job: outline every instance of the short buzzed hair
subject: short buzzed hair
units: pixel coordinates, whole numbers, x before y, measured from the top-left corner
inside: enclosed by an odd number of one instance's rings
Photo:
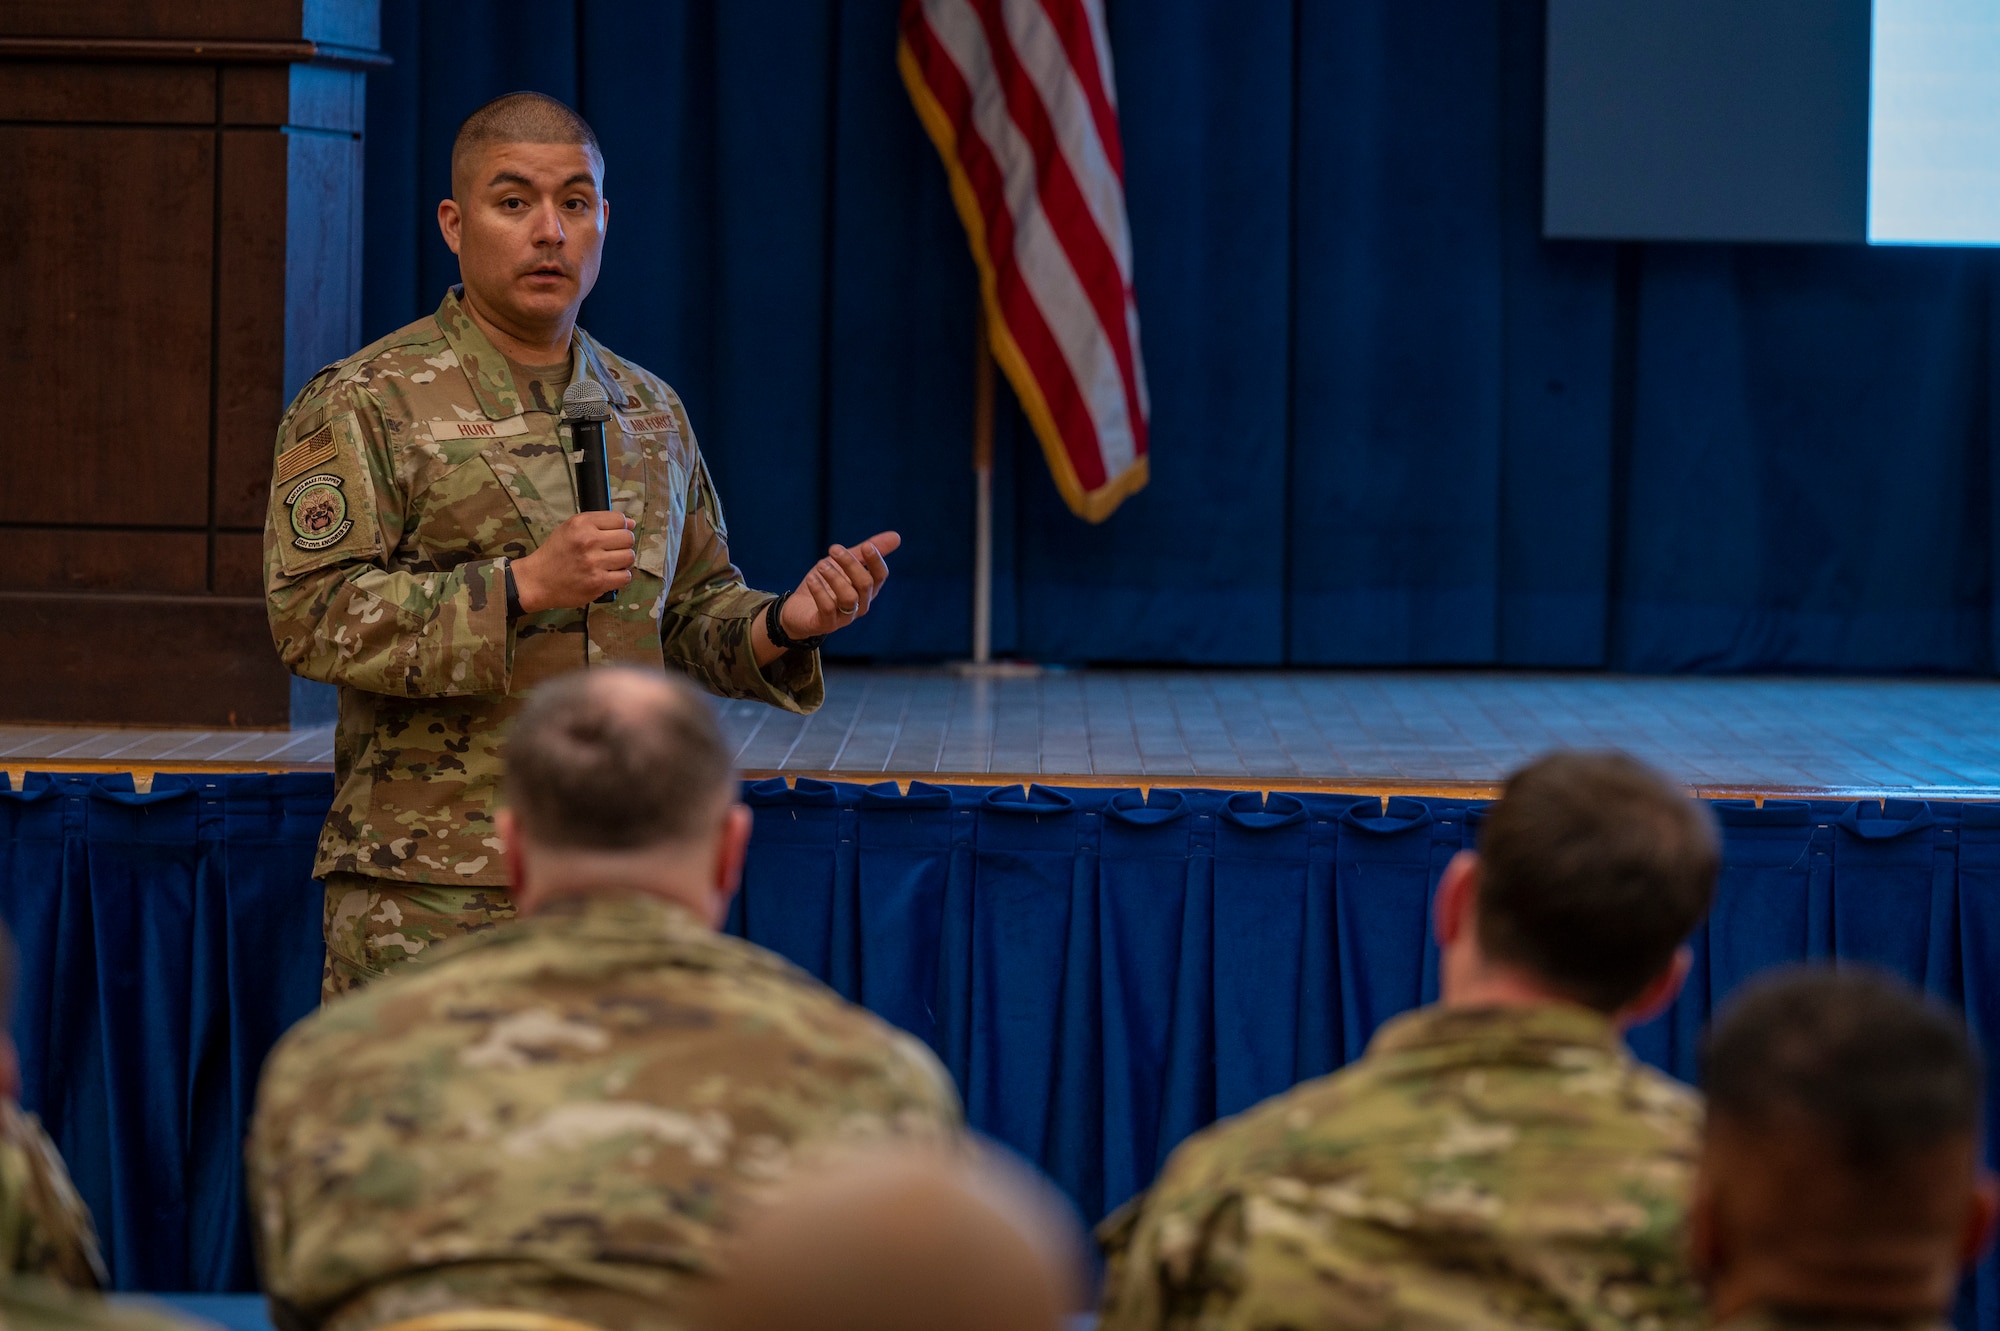
[[[736,777],[725,741],[709,707],[685,681],[623,669],[597,669],[570,673],[536,689],[513,724],[507,746],[503,796],[529,840],[544,847],[607,852],[631,851],[699,839],[713,829],[735,790]]]
[[[1563,752],[1549,754],[1513,774],[1484,820],[1478,843],[1482,868],[1477,920],[1480,949],[1493,959],[1526,969],[1554,989],[1594,1009],[1610,1014],[1634,999],[1660,974],[1710,907],[1720,869],[1720,845],[1711,813],[1657,772],[1622,752]]]
[[[525,143],[574,145],[588,148],[598,161],[600,178],[604,159],[597,136],[584,118],[562,101],[538,92],[518,91],[502,95],[477,108],[461,123],[453,142],[451,161],[452,180],[456,189],[462,168],[471,152],[479,146],[496,143]]]
[[[1754,1130],[1792,1130],[1801,1120],[1824,1129],[1850,1170],[1866,1173],[1977,1132],[1981,1109],[1982,1066],[1960,1019],[1926,1000],[1899,979],[1873,970],[1796,966],[1755,982],[1734,1002],[1711,1033],[1705,1051],[1705,1086],[1710,1117]]]

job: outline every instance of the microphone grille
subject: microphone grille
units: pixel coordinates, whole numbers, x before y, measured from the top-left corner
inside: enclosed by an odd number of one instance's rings
[[[609,407],[606,392],[600,383],[591,378],[581,378],[572,382],[564,392],[562,414],[564,418],[574,420],[603,420],[609,417]]]

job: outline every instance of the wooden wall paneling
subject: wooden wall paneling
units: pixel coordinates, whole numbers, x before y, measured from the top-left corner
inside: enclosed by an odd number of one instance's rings
[[[222,527],[262,527],[269,487],[276,427],[288,399],[283,388],[286,361],[288,136],[274,130],[232,129],[221,132],[223,172],[221,261],[217,291],[216,523]]]
[[[0,0],[0,34],[24,37],[65,37],[102,39],[260,41],[304,40],[373,52],[380,45],[379,0]]]
[[[0,592],[0,623],[5,625],[7,650],[0,652],[0,717],[13,721],[284,727],[289,723],[290,679],[273,650],[263,600],[258,598]]]
[[[348,135],[297,132],[287,135],[289,162],[285,390],[287,399],[323,366],[360,349],[361,154],[359,141]]]
[[[283,409],[312,374],[360,346],[361,143],[354,131],[325,132],[289,127],[282,135],[250,130],[224,131],[224,231],[219,352],[216,521],[221,528],[261,526],[265,516],[276,429]],[[275,288],[285,292],[281,303],[268,298]],[[284,182],[282,188],[271,188],[273,172]],[[331,71],[358,83],[360,75]],[[270,215],[281,204],[282,218]]]
[[[262,125],[276,128],[287,123],[290,103],[290,66],[282,64],[228,64],[219,70],[220,84],[221,122],[230,126]]]
[[[208,591],[208,545],[206,533],[33,527],[0,527],[0,589],[22,591],[135,592],[198,594]]]
[[[0,170],[19,182],[23,227],[0,266],[0,372],[54,405],[53,445],[0,451],[0,720],[281,727],[289,721],[290,681],[271,645],[262,596],[262,532],[276,422],[300,381],[359,342],[360,187],[366,68],[381,63],[376,0],[0,0]]]
[[[202,525],[207,521],[208,397],[215,154],[213,133],[179,128],[118,128],[0,125],[0,177],[16,182],[16,236],[0,264],[0,371],[41,407],[37,446],[0,451],[0,522]]]
[[[303,35],[303,0],[0,0],[0,33],[19,36],[166,39],[203,38],[227,40],[282,40]]]
[[[213,66],[144,64],[133,62],[36,62],[9,63],[0,77],[0,121],[74,121],[212,124],[217,113],[216,71]]]
[[[259,530],[242,532],[221,531],[215,539],[213,591],[218,595],[263,598],[263,533]]]
[[[221,117],[224,124],[233,126],[260,125],[334,131],[359,137],[365,126],[365,74],[358,69],[300,64],[240,64],[221,68]]]

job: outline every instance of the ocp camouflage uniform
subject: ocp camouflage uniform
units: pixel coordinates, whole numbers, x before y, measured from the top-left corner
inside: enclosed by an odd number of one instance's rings
[[[1194,1136],[1175,1151],[1152,1191],[1106,1221],[1099,1234],[1109,1261],[1102,1331],[1166,1328],[1206,1331],[1514,1331],[1519,1328],[1606,1331],[1675,1331],[1700,1325],[1702,1305],[1684,1264],[1681,1230],[1702,1120],[1698,1096],[1631,1058],[1608,1021],[1578,1007],[1422,1009],[1382,1027],[1363,1059],[1332,1076],[1309,1082]]]
[[[809,712],[824,698],[817,653],[790,653],[761,671],[753,656],[750,625],[772,597],[747,588],[729,557],[721,509],[681,401],[667,384],[575,330],[570,372],[599,380],[615,406],[605,432],[614,508],[636,521],[635,577],[612,604],[526,614],[508,623],[503,564],[529,554],[578,508],[555,403],[524,402],[508,363],[467,315],[454,288],[435,312],[322,371],[302,390],[280,424],[265,544],[267,603],[275,642],[294,673],[340,686],[335,795],[313,871],[327,882],[328,993],[381,973],[440,938],[512,915],[494,816],[505,726],[528,692],[545,679],[589,664],[682,669],[712,692]]]
[[[89,1210],[75,1190],[61,1157],[34,1115],[27,1114],[12,1100],[0,1099],[0,1271],[43,1277],[77,1289],[93,1290],[105,1283],[105,1272]]]
[[[711,1270],[718,1243],[746,1201],[785,1178],[796,1159],[832,1144],[901,1137],[956,1141],[961,1117],[947,1076],[926,1049],[767,951],[707,929],[687,909],[647,896],[559,898],[514,926],[454,942],[430,960],[319,1011],[285,1036],[265,1069],[247,1152],[262,1279],[282,1327],[353,1331],[447,1307],[530,1307],[611,1327],[674,1328],[690,1283]]]

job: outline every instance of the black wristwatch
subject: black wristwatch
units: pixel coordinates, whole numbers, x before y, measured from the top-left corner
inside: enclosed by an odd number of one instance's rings
[[[521,616],[524,612],[519,596],[511,558],[503,566],[504,590],[507,616],[510,623]]]
[[[772,643],[788,650],[809,651],[817,649],[824,642],[825,634],[816,635],[803,639],[792,638],[784,630],[780,622],[782,607],[787,598],[783,596],[776,596],[768,602],[764,617],[767,634]]]

